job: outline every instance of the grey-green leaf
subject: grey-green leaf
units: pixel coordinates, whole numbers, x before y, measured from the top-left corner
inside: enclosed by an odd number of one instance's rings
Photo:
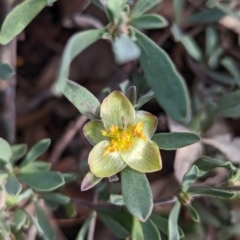
[[[49,221],[49,219],[46,215],[41,207],[36,203],[35,204],[36,212],[39,225],[43,231],[43,236],[42,236],[44,240],[54,240],[55,238],[55,232],[51,225]]]
[[[25,166],[29,163],[34,161],[40,156],[44,153],[46,152],[49,147],[51,143],[51,140],[49,139],[43,139],[34,145],[29,151],[26,156],[23,160],[21,164],[20,165],[21,167]]]
[[[31,162],[27,164],[27,165],[20,168],[20,172],[23,173],[31,173],[43,171],[47,171],[50,170],[51,166],[51,164],[47,162],[39,161],[33,161],[35,162]]]
[[[14,213],[14,225],[15,223],[16,230],[20,230],[24,224],[27,218],[27,217],[25,213],[22,209],[17,209]]]
[[[12,77],[15,73],[14,69],[9,64],[1,63],[0,64],[0,80],[6,80]]]
[[[152,194],[148,181],[145,174],[136,171],[127,167],[121,172],[122,190],[123,198],[126,205],[130,213],[142,221],[146,221],[146,219],[150,216],[153,207]]]
[[[22,173],[18,175],[19,180],[20,180],[25,183],[32,188],[38,191],[51,191],[60,187],[63,185],[64,185],[64,180],[61,174],[57,172],[45,171],[41,172],[29,173]]]
[[[130,14],[130,18],[135,18],[140,16],[146,12],[150,10],[155,6],[161,2],[163,0],[137,0],[137,1],[132,10]]]
[[[130,24],[135,27],[141,29],[157,29],[165,27],[168,25],[167,20],[163,17],[157,14],[145,14],[147,15],[140,16],[136,18],[134,18],[130,20]]]
[[[114,40],[112,44],[113,51],[115,56],[115,59],[118,64],[123,64],[136,59],[140,57],[141,52],[139,48],[136,44],[136,43],[131,40],[129,36],[125,34],[122,34]]]
[[[141,222],[142,228],[142,229],[144,237],[145,240],[161,240],[161,237],[159,232],[156,226],[153,221],[150,220],[152,219],[148,219],[146,222],[142,223]]]
[[[111,232],[113,232],[118,238],[123,239],[127,238],[130,234],[127,229],[123,226],[115,219],[111,216],[104,212],[99,212],[98,214],[102,221],[104,222]]]
[[[68,78],[69,73],[70,65],[73,59],[82,52],[82,51],[95,42],[100,39],[105,30],[106,29],[95,29],[93,30],[86,31],[78,33],[77,33],[71,37],[67,44],[65,48],[59,70],[56,82],[53,90],[57,95],[61,94],[64,87],[64,85],[66,78]]]
[[[149,85],[150,85],[155,94],[156,99],[169,116],[175,120],[183,122],[189,120],[190,114],[190,108],[189,97],[186,85],[181,77],[170,59],[164,51],[160,48],[151,40],[147,36],[135,29],[137,41],[141,49],[141,53],[140,62]]]
[[[173,207],[170,213],[168,223],[168,240],[179,240],[180,238],[178,227],[178,219],[181,207],[181,204],[178,200]]]
[[[123,198],[123,196],[122,195],[112,194],[110,196],[110,202],[115,205],[122,206],[126,205],[125,204]]]
[[[14,162],[20,159],[26,154],[27,150],[27,145],[25,144],[15,144],[17,145],[13,145],[11,146],[12,154],[11,161]]]
[[[200,174],[199,175],[199,170],[197,166],[195,165],[193,165],[184,176],[182,182],[182,191],[185,192],[187,191],[192,184],[193,183],[194,183],[197,178],[198,178]]]
[[[10,160],[12,155],[12,151],[10,146],[8,142],[2,138],[0,138],[0,159],[5,162],[8,163]]]
[[[236,118],[240,118],[240,90],[238,90],[233,92],[232,92],[225,95],[220,98],[218,104],[218,112],[221,116],[226,117]]]
[[[85,240],[85,237],[89,228],[90,222],[93,216],[93,213],[91,214],[90,215],[83,224],[76,238],[76,240]]]
[[[7,16],[2,26],[0,34],[0,44],[4,45],[8,43],[15,37],[24,30],[24,29],[35,17],[47,4],[47,0],[25,0],[20,4],[13,9]]]
[[[138,99],[137,104],[136,102],[135,109],[137,110],[142,107],[142,106],[148,102],[152,99],[154,98],[154,93],[151,89],[150,91]]]
[[[82,114],[90,119],[94,119],[99,118],[100,114],[100,103],[96,97],[90,92],[85,88],[78,84],[72,81],[68,80],[67,79],[64,85],[63,93],[68,99]]]
[[[173,5],[175,17],[175,20],[178,24],[180,21],[180,19],[182,14],[183,8],[185,4],[186,0],[173,0]]]
[[[51,192],[53,193],[47,193],[40,195],[40,197],[46,200],[62,205],[64,205],[70,202],[71,199],[67,196],[60,193],[55,193]]]
[[[198,222],[199,222],[200,219],[198,214],[194,207],[190,205],[187,205],[187,208],[190,215],[193,221]]]
[[[199,187],[195,188],[191,188],[187,191],[191,194],[193,194],[199,196],[206,196],[222,198],[231,199],[235,197],[236,196],[236,192],[230,191],[230,190],[214,188],[206,187]]]
[[[16,196],[20,193],[22,189],[22,185],[21,184],[18,180],[14,175],[9,175],[5,184],[5,188],[8,194],[15,196]]]
[[[200,140],[199,136],[196,135],[196,134],[185,132],[174,132],[172,133],[162,133],[154,134],[151,140],[155,142],[156,142],[159,147],[159,149],[168,150],[174,150],[193,144],[199,142]]]

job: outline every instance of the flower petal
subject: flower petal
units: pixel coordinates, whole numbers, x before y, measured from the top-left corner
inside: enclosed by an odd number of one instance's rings
[[[91,171],[95,176],[100,177],[109,177],[119,172],[124,168],[126,167],[126,163],[123,160],[119,152],[107,153],[105,156],[104,153],[105,149],[109,146],[109,141],[103,141],[99,143],[92,149],[92,150],[89,155],[88,161],[90,168]]]
[[[92,145],[94,146],[100,142],[104,140],[109,140],[109,138],[101,134],[101,130],[105,130],[104,126],[102,122],[103,121],[97,120],[92,120],[85,124],[83,130],[85,136]]]
[[[107,97],[103,100],[101,107],[101,115],[103,123],[107,131],[112,125],[113,125],[123,129],[129,124],[133,124],[134,122],[135,112],[134,108],[131,103],[126,96],[125,96],[119,91],[114,91]]]
[[[153,135],[156,130],[157,124],[158,122],[157,117],[148,112],[144,111],[136,111],[135,122],[136,125],[140,120],[143,124],[143,133],[144,133],[146,137],[150,139]]]
[[[160,170],[162,167],[160,152],[156,143],[150,140],[144,140],[140,138],[135,138],[132,143],[130,150],[122,151],[121,154],[124,161],[132,168],[140,172],[146,173],[147,172],[152,172]]]

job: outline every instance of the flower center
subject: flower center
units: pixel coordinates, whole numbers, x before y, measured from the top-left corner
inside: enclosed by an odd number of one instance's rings
[[[103,155],[105,156],[107,153],[118,152],[122,150],[129,150],[132,144],[132,141],[134,137],[143,138],[145,141],[146,137],[143,132],[143,125],[141,121],[136,124],[137,125],[131,126],[129,126],[125,129],[119,129],[118,126],[112,125],[109,129],[108,131],[102,130],[101,133],[102,135],[111,138],[110,143],[108,147],[106,147],[106,148]]]

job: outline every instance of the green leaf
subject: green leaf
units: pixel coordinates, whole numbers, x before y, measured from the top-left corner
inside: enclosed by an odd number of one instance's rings
[[[189,97],[186,86],[181,76],[180,76],[172,62],[165,52],[160,48],[151,40],[146,36],[140,32],[138,30],[134,29],[137,38],[137,42],[142,50],[141,54],[140,61],[142,67],[146,78],[153,91],[155,92],[155,97],[158,102],[170,117],[178,121],[186,121],[189,119],[190,115]]]
[[[224,57],[221,61],[221,63],[229,72],[234,78],[236,80],[236,84],[240,85],[240,72],[238,68],[238,66],[234,59],[230,57]]]
[[[184,0],[173,0],[173,5],[175,16],[175,20],[178,24],[180,21],[181,15],[186,1]]]
[[[22,31],[35,17],[47,4],[47,0],[25,0],[20,4],[13,9],[7,16],[2,26],[0,34],[0,44],[6,45],[8,43]]]
[[[17,209],[14,213],[14,222],[16,230],[20,230],[26,221],[27,217],[25,213],[22,209]]]
[[[234,78],[233,78],[227,74],[221,73],[223,72],[218,72],[206,69],[203,69],[204,72],[211,78],[217,82],[222,83],[229,85],[231,85],[235,83],[236,82]]]
[[[184,132],[174,132],[172,133],[162,133],[154,134],[151,140],[157,143],[159,149],[168,150],[174,150],[193,144],[199,142],[200,140],[199,136],[196,135],[196,134]]]
[[[53,228],[52,228],[48,218],[40,206],[35,202],[35,205],[37,217],[39,225],[43,231],[43,236],[42,236],[44,240],[51,240],[55,239],[55,232]]]
[[[197,212],[193,206],[189,205],[187,205],[187,208],[190,215],[193,221],[198,222],[200,221],[199,216]]]
[[[152,194],[148,181],[145,174],[138,172],[127,167],[121,171],[122,190],[123,198],[127,208],[128,208],[129,212],[142,221],[146,221],[146,219],[150,216],[153,207]]]
[[[12,151],[10,146],[7,141],[2,138],[0,138],[0,159],[5,162],[8,163],[10,160],[12,155]]]
[[[71,199],[67,196],[60,193],[46,193],[39,196],[44,199],[52,202],[57,203],[61,205],[64,205],[70,202]]]
[[[173,207],[170,213],[168,223],[168,239],[171,240],[179,240],[180,238],[178,227],[178,220],[179,214],[180,212],[181,204],[178,200]]]
[[[59,205],[58,203],[46,200],[44,200],[44,201],[46,205],[51,211],[56,211],[54,210],[58,209]]]
[[[157,14],[145,14],[147,15],[140,16],[136,18],[134,18],[130,20],[130,24],[135,27],[141,29],[157,29],[165,27],[168,25],[167,20],[163,17]]]
[[[133,223],[133,225],[131,235],[131,239],[136,240],[145,240],[144,237],[141,224],[137,218],[134,218]]]
[[[142,223],[141,222],[142,228],[142,229],[144,237],[145,240],[161,240],[161,237],[159,232],[156,226],[153,221],[152,222],[149,218],[146,222]]]
[[[216,50],[217,45],[219,41],[219,37],[215,28],[211,27],[207,27],[206,32],[205,49],[205,54],[207,58],[207,59],[211,57],[212,53]]]
[[[98,214],[101,219],[109,229],[110,231],[116,235],[116,237],[123,239],[127,238],[130,234],[128,230],[123,226],[114,218],[106,213],[102,212],[99,212]]]
[[[137,1],[132,10],[130,14],[130,17],[131,19],[134,18],[141,16],[141,15],[150,10],[155,6],[161,2],[163,0],[137,0]]]
[[[63,56],[62,59],[57,78],[53,91],[55,92],[55,94],[59,95],[61,94],[64,87],[65,80],[68,78],[70,67],[70,65],[73,59],[82,52],[82,51],[95,42],[100,39],[105,30],[105,29],[96,29],[92,30],[91,30],[78,33],[74,34],[69,40],[64,50]]]
[[[21,184],[14,175],[9,175],[5,184],[5,188],[8,194],[16,196],[20,193],[22,189],[22,185]]]
[[[198,167],[200,171],[199,173],[200,175],[198,176],[202,176],[215,168],[219,167],[223,167],[227,169],[232,171],[236,171],[237,169],[231,162],[227,161],[222,161],[208,157],[205,157],[205,156],[196,160],[193,164],[197,166]]]
[[[15,73],[14,69],[8,64],[0,63],[0,80],[6,80],[12,77]]]
[[[199,175],[199,170],[197,166],[195,165],[193,165],[184,176],[182,182],[182,191],[185,192],[187,191],[192,184],[193,183],[194,183],[197,178],[198,178],[200,174]]]
[[[43,139],[34,145],[29,151],[26,156],[21,163],[20,166],[21,167],[25,166],[31,162],[35,161],[36,159],[44,153],[46,152],[49,147],[51,143],[51,140],[49,139]]]
[[[118,21],[121,15],[123,10],[126,3],[126,0],[117,0],[119,1],[113,0],[107,0],[106,3],[106,10],[107,10],[106,12],[110,22],[114,24],[116,21],[117,19]]]
[[[14,162],[20,159],[26,154],[27,150],[27,145],[25,144],[19,144],[11,146],[12,154],[11,161]]]
[[[65,183],[68,183],[76,181],[77,177],[78,176],[74,173],[63,173],[61,174],[64,179]]]
[[[221,19],[227,14],[223,12],[223,11],[217,8],[212,8],[214,9],[208,9],[198,12],[195,14],[191,16],[185,20],[184,19],[184,23],[191,24],[208,24],[217,22]]]
[[[123,198],[123,196],[122,195],[112,194],[110,196],[110,202],[115,205],[122,206],[126,205],[125,204]]]
[[[191,36],[185,35],[181,37],[180,40],[183,45],[190,56],[195,60],[199,62],[202,60],[202,54],[201,50],[195,41]]]
[[[138,99],[136,106],[135,104],[135,109],[137,110],[142,107],[142,106],[148,102],[152,99],[155,97],[153,96],[155,96],[153,91],[151,89],[150,91]]]
[[[100,107],[101,105],[97,98],[90,92],[85,88],[78,84],[72,81],[68,80],[66,80],[65,85],[63,91],[63,93],[74,106],[85,116],[90,119],[93,119],[100,118]]]
[[[197,188],[190,188],[188,191],[188,193],[193,194],[199,196],[206,196],[222,198],[231,199],[235,197],[236,195],[236,193],[232,191],[228,190],[219,189],[217,188],[203,187],[199,187]]]
[[[32,188],[38,191],[51,191],[60,187],[63,185],[64,185],[64,180],[61,174],[57,172],[45,171],[41,172],[29,173],[22,173],[18,175],[19,180],[20,180],[25,183]]]
[[[168,235],[168,219],[165,218],[161,216],[156,214],[152,214],[150,217],[150,218],[155,224],[160,231],[167,235]],[[184,235],[184,234],[181,228],[178,225],[178,229],[180,236],[181,239]]]
[[[43,171],[47,171],[51,168],[51,164],[47,162],[39,161],[33,161],[35,162],[31,162],[27,164],[27,165],[20,168],[20,172],[23,173],[30,173]]]
[[[236,118],[240,118],[240,90],[238,90],[233,92],[232,92],[225,95],[220,98],[218,104],[218,112],[221,116],[226,117]]]
[[[113,51],[115,55],[115,59],[118,64],[123,64],[136,59],[140,57],[141,52],[139,48],[136,44],[136,43],[131,40],[129,36],[125,34],[122,34],[114,40],[112,44]]]
[[[75,240],[85,240],[85,237],[89,228],[90,223],[93,216],[93,214],[92,212],[83,224]]]

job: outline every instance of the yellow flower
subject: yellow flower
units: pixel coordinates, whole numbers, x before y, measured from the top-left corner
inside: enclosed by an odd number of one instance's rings
[[[151,138],[156,129],[157,123],[157,118],[153,115],[144,111],[136,111],[128,99],[128,98],[118,91],[114,91],[109,96],[105,98],[101,106],[101,120],[93,120],[87,123],[84,127],[84,133],[88,140],[94,147],[89,155],[88,162],[90,167],[90,171],[97,177],[109,177],[119,172],[127,166],[140,172],[153,172],[161,169],[161,156],[157,144],[151,140]]]

